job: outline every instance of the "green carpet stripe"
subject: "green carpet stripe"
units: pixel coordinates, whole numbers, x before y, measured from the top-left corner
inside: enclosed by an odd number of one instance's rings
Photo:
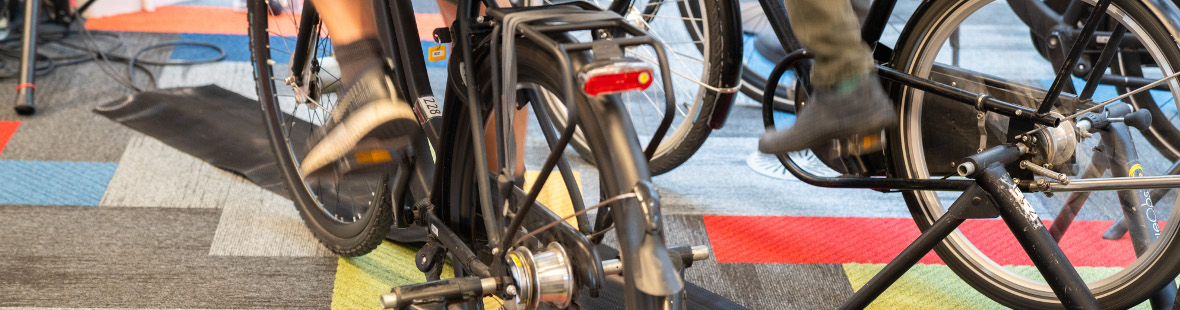
[[[348,258],[340,257],[337,270],[332,299],[332,309],[381,309],[379,299],[381,295],[389,292],[394,286],[398,286],[424,282],[425,278],[422,272],[418,270],[414,263],[413,259],[418,249],[387,241],[365,256]],[[453,277],[453,269],[449,264],[443,267],[443,278]]]
[[[870,309],[1007,309],[974,290],[945,265],[929,265],[922,264],[914,266],[870,305]],[[844,264],[843,267],[853,289],[858,291],[870,279],[884,268],[886,264]],[[1100,279],[1118,272],[1121,268],[1087,267],[1078,267],[1078,272],[1084,279]],[[1043,279],[1034,266],[1008,266],[1008,270],[1031,279]],[[1132,309],[1149,309],[1149,305],[1145,303]]]

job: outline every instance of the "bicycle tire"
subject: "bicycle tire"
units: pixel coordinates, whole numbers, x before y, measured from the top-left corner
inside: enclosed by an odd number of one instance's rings
[[[368,253],[380,244],[392,226],[391,205],[388,193],[388,176],[375,176],[353,179],[372,187],[371,195],[362,198],[345,197],[343,201],[339,197],[362,190],[345,185],[345,189],[341,191],[339,180],[334,188],[317,193],[311,188],[316,186],[307,183],[299,170],[297,162],[302,151],[288,142],[302,138],[297,133],[302,131],[286,127],[289,119],[292,128],[296,126],[295,114],[284,111],[280,89],[274,84],[281,74],[276,68],[284,64],[281,59],[272,58],[271,49],[288,47],[272,46],[273,40],[282,40],[285,44],[287,39],[280,31],[279,36],[272,36],[268,23],[272,15],[268,13],[269,0],[248,0],[248,17],[251,58],[255,71],[255,81],[259,100],[270,143],[278,168],[286,182],[288,191],[303,221],[319,242],[335,254],[345,256],[359,256]],[[346,205],[356,211],[353,221],[341,219]],[[289,19],[297,24],[292,13],[285,16],[275,15],[277,24]],[[355,204],[368,199],[369,206],[357,211]],[[315,197],[335,197],[335,203],[328,204]],[[323,52],[327,50],[307,47],[295,49]],[[308,44],[323,44],[324,39],[310,40]],[[315,66],[307,66],[306,74],[319,74],[312,71]],[[305,11],[300,18],[313,18],[315,13],[309,14]],[[311,38],[321,38],[316,32]],[[312,126],[309,122],[306,126],[310,132]],[[334,214],[329,208],[338,208]]]
[[[659,14],[658,9],[670,2],[674,3],[681,17],[682,25],[704,59],[700,83],[715,87],[723,85],[735,85],[739,79],[741,66],[740,59],[741,51],[740,30],[737,3],[732,0],[653,1],[646,5],[636,4],[631,0],[614,0],[621,3],[630,4],[626,13],[635,15],[628,19],[653,32],[653,37],[659,40],[672,34],[654,33],[668,28],[652,27],[650,23],[670,16],[652,16]],[[717,93],[702,86],[697,89],[684,116],[673,121],[675,126],[668,131],[649,164],[653,174],[658,175],[671,171],[689,159],[701,146],[713,130],[709,125],[709,116],[721,100],[733,100],[735,96]],[[590,150],[583,135],[579,132],[570,143],[578,153],[589,162],[595,162],[594,155]],[[564,110],[561,106],[548,105],[550,114],[559,130],[564,127]],[[663,109],[664,101],[656,96],[646,98]],[[670,63],[675,61],[676,51],[669,49]],[[689,72],[683,80],[698,79]],[[631,112],[633,118],[640,119],[640,112]],[[656,123],[650,123],[649,132],[654,132]],[[687,100],[677,93],[678,103]],[[678,74],[673,73],[675,83],[680,78]],[[700,7],[704,7],[704,15],[697,17],[701,12]],[[659,83],[654,83],[651,88],[659,87]],[[703,19],[698,23],[694,23],[694,19]],[[647,21],[640,23],[639,17]],[[678,71],[677,67],[672,67],[672,71]],[[670,25],[658,25],[664,27],[673,27]],[[626,100],[630,103],[635,100]],[[650,4],[658,2],[655,6]]]
[[[456,123],[456,134],[452,151],[443,151],[453,155],[450,179],[443,182],[449,186],[447,195],[450,207],[443,216],[451,221],[452,228],[482,259],[491,259],[493,255],[487,246],[486,229],[480,217],[477,177],[488,177],[488,173],[476,173],[474,152],[469,151],[472,146],[470,130],[466,121]],[[598,119],[591,113],[579,112],[579,128],[594,134],[586,136],[591,150],[608,156],[598,158],[594,163],[599,172],[602,184],[598,188],[600,193],[583,194],[582,197],[611,197],[632,191],[635,184],[640,181],[651,181],[651,176],[636,136],[610,135],[598,132],[603,128],[612,127],[599,123],[619,121],[624,126],[631,126],[628,118],[612,118]],[[560,82],[562,78],[561,67],[550,53],[530,42],[518,41],[516,47],[518,86],[536,85],[546,90],[562,89]],[[573,104],[581,108],[590,107],[598,108],[623,106],[615,95],[601,96],[594,99],[579,95],[574,97],[580,102]],[[642,293],[632,287],[628,293],[646,306],[641,309],[652,308],[663,303],[663,297],[653,296]],[[490,83],[481,88],[481,95],[488,99],[481,102],[491,102]],[[632,199],[617,203],[619,208],[639,208]],[[489,70],[480,70],[475,80],[490,81]],[[486,120],[492,113],[490,106],[484,106],[481,114]],[[576,67],[589,60],[571,57]],[[466,87],[455,83],[452,87],[459,89]],[[556,177],[558,171],[553,171],[551,178]],[[512,124],[503,124],[509,128],[513,128]],[[522,188],[526,193],[530,189]]]
[[[1001,266],[978,249],[959,231],[934,248],[939,256],[962,279],[981,293],[1006,306],[1031,309],[1050,309],[1063,307],[1047,285],[1015,274]],[[1139,258],[1113,275],[1086,284],[1104,308],[1129,308],[1147,299],[1175,278],[1180,270],[1180,247],[1173,245],[1178,232],[1177,227],[1165,227],[1158,240]],[[938,49],[957,25],[990,0],[952,0],[927,2],[919,8],[902,33],[894,59],[895,68],[900,71],[922,77],[930,74]],[[897,85],[893,100],[898,104],[901,117],[901,127],[889,133],[889,141],[897,141],[887,149],[890,159],[890,173],[892,177],[915,178],[934,177],[934,173],[920,169],[934,164],[924,163],[925,149],[921,125],[924,121],[919,91]],[[1152,10],[1141,2],[1130,0],[1114,0],[1110,12],[1117,12],[1126,23],[1132,23],[1144,31],[1133,33],[1140,38],[1151,38],[1155,45],[1168,63],[1180,64],[1180,50],[1171,39],[1175,34],[1172,30],[1177,29],[1172,21],[1159,20]],[[904,197],[919,228],[926,231],[942,213],[939,198],[927,191],[905,191]],[[1169,220],[1180,220],[1180,216],[1174,207]],[[952,130],[946,127],[937,130]]]

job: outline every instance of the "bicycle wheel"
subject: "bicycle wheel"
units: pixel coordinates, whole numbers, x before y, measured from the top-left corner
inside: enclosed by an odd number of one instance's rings
[[[619,5],[628,4],[624,16],[627,21],[648,32],[651,36],[665,45],[674,88],[676,103],[672,125],[658,147],[649,165],[655,175],[670,171],[684,162],[701,146],[712,131],[708,117],[719,103],[724,102],[727,106],[735,97],[731,94],[722,94],[714,89],[735,86],[740,74],[742,49],[736,2],[731,0],[615,0]],[[641,141],[646,144],[654,134],[665,112],[665,97],[662,80],[657,76],[648,91],[630,92],[622,95]],[[649,63],[655,68],[659,67],[654,49],[644,46],[627,48],[626,55]],[[590,162],[594,162],[594,156],[580,131],[571,144],[579,154]],[[565,125],[565,106],[558,104],[546,104],[559,132]],[[600,7],[608,8],[611,1],[595,1]],[[544,96],[545,102],[553,102],[555,98]],[[550,0],[543,0],[539,4],[548,4]]]
[[[1039,103],[1055,75],[1052,65],[1043,60],[1028,38],[1028,29],[1014,14],[1006,2],[983,0],[932,1],[920,8],[899,40],[894,66],[900,71],[1031,107]],[[1116,192],[1059,193],[1055,196],[1037,192],[1023,194],[1042,219],[1053,219],[1062,213],[1070,201],[1081,208],[1071,227],[1058,242],[1104,308],[1125,308],[1137,305],[1172,281],[1180,269],[1179,250],[1173,246],[1178,230],[1174,225],[1164,226],[1155,241],[1137,255],[1127,238],[1111,240],[1101,239],[1102,231],[1124,215]],[[974,108],[900,85],[894,93],[901,117],[900,128],[890,134],[891,175],[898,177],[930,179],[946,177],[957,178],[953,163],[982,149],[1006,142],[1007,118],[990,113],[978,114]],[[1016,308],[1061,308],[1061,304],[1000,220],[969,220],[935,249],[939,257],[967,283],[999,303]],[[1172,73],[1180,62],[1180,50],[1174,42],[1173,21],[1159,20],[1151,7],[1133,0],[1114,0],[1098,29],[1110,29],[1117,24],[1129,30],[1119,55],[1111,65],[1113,74],[1139,71],[1138,77],[1154,80]],[[1097,141],[1102,132],[1076,143],[1069,160],[1052,168],[1076,180],[1103,176],[1085,172],[1099,166],[1107,146]],[[905,198],[918,225],[923,231],[943,214],[960,193],[924,191],[905,192]],[[1137,131],[1130,132],[1144,172],[1164,173],[1172,163],[1166,151],[1155,148]],[[1173,221],[1179,220],[1174,192],[1149,208]],[[1147,94],[1159,102],[1175,101],[1180,85],[1173,80]],[[975,38],[961,42],[958,65],[953,65],[948,38],[957,30],[963,38]],[[1067,100],[1074,95],[1063,93],[1064,103],[1056,112],[1067,115],[1092,103]],[[1092,100],[1100,103],[1119,94],[1117,87],[1101,85]],[[1134,64],[1117,60],[1130,55],[1144,61]],[[1107,175],[1126,176],[1127,171],[1111,171]],[[1074,79],[1080,90],[1085,80]],[[1067,124],[1069,132],[1073,132],[1073,124]]]
[[[556,181],[561,176],[555,167],[541,196],[549,198],[537,201],[560,216],[572,214],[573,199],[588,199],[587,204],[595,203],[600,196],[608,198],[633,191],[637,183],[650,180],[651,176],[636,136],[611,131],[631,126],[618,97],[613,95],[590,98],[578,95],[573,106],[579,108],[578,129],[586,132],[586,145],[597,154],[607,154],[595,158],[594,166],[601,184],[587,189],[599,191],[584,193],[580,188],[574,193],[566,190],[571,183],[578,188],[576,180],[561,179],[565,184]],[[493,257],[487,241],[487,233],[480,210],[477,177],[490,177],[491,171],[481,173],[475,170],[475,160],[479,160],[472,151],[471,136],[465,114],[455,128],[454,144],[443,154],[451,154],[452,171],[441,184],[448,184],[447,204],[451,206],[443,216],[455,226],[451,228],[485,260]],[[552,100],[559,99],[562,78],[561,67],[551,54],[529,42],[519,41],[516,46],[517,70],[517,89],[540,92],[540,97],[549,97],[531,105],[544,104],[548,107]],[[525,157],[525,167],[538,168],[550,151],[541,133],[530,132],[523,141],[515,142],[534,146],[525,150],[544,151],[539,154],[515,154]],[[651,309],[663,304],[663,298],[644,294],[628,284],[627,300],[639,303],[638,309]],[[635,200],[628,199],[612,205],[611,213],[640,210]],[[508,171],[514,171],[515,159],[505,158],[489,164],[489,169],[499,166]],[[539,235],[536,240],[521,242],[538,250],[555,239]],[[507,200],[514,214],[522,202],[520,197],[500,197]],[[479,70],[475,81],[490,81],[492,70]],[[490,83],[481,87],[482,95],[491,101]],[[594,171],[585,166],[580,177],[583,181]],[[490,107],[483,107],[482,115],[485,119],[493,114]],[[516,189],[527,193],[532,187],[517,183]],[[578,262],[574,256],[573,267],[588,266],[588,262]],[[619,221],[618,228],[638,223],[630,221]],[[535,174],[527,173],[526,183],[534,182]],[[647,245],[662,247],[662,232],[659,241]],[[626,282],[634,284],[632,275],[625,275]],[[581,287],[585,279],[575,279],[577,287]],[[531,120],[516,118],[513,122],[528,122]],[[496,125],[514,129],[513,124]],[[575,58],[576,62],[585,63],[586,59]],[[621,245],[620,249],[626,254],[627,246]],[[543,212],[534,207],[531,212]],[[628,270],[641,270],[643,266]]]
[[[335,73],[327,69],[335,63],[331,58],[331,43],[309,1],[301,14],[286,13],[275,15],[268,14],[269,0],[250,0],[248,4],[249,38],[259,100],[278,168],[287,182],[290,195],[305,223],[321,243],[337,255],[358,256],[367,253],[376,247],[389,231],[392,221],[389,199],[385,199],[388,186],[388,175],[384,173],[351,173],[337,176],[333,179],[304,179],[298,164],[308,150],[307,139],[318,127],[329,119],[338,97],[330,91],[340,83]],[[306,54],[306,61],[291,61],[299,54]],[[305,23],[304,32],[299,33],[300,23]],[[291,68],[304,68],[296,72]]]

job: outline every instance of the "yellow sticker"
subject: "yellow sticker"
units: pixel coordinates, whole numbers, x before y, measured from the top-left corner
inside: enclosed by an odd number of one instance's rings
[[[435,61],[445,60],[447,56],[446,45],[441,45],[437,46],[428,48],[428,60],[432,62]]]
[[[510,255],[515,265],[519,267],[522,266],[522,265],[517,255],[513,254]]]
[[[1143,176],[1143,169],[1140,164],[1136,163],[1129,170],[1128,176],[1133,177]]]
[[[647,72],[643,72],[638,76],[638,80],[640,84],[646,84],[650,81],[651,77]]]

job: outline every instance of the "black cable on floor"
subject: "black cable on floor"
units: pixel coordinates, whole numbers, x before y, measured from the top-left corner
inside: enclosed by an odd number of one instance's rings
[[[56,46],[62,46],[79,52],[65,56],[49,56],[38,51],[35,55],[36,66],[35,71],[37,75],[47,74],[61,67],[94,61],[101,71],[114,81],[136,92],[145,91],[134,83],[136,71],[141,69],[147,75],[152,88],[158,87],[156,77],[145,65],[167,66],[174,65],[192,65],[216,62],[224,59],[227,55],[224,49],[212,43],[196,41],[172,41],[154,44],[138,49],[130,56],[114,53],[125,46],[120,35],[102,32],[92,32],[84,27],[85,19],[79,18],[62,30],[38,31],[38,48]],[[217,52],[217,56],[205,59],[178,61],[158,61],[142,59],[142,55],[150,50],[185,45],[207,47]],[[22,36],[16,35],[0,40],[0,66],[14,59],[19,63],[21,52],[19,45]],[[127,62],[127,75],[117,74],[115,69],[110,66],[111,62]],[[113,38],[115,43],[112,47],[105,49],[99,48],[99,37]],[[18,77],[18,72],[0,72],[0,79]],[[84,45],[77,44],[66,40],[73,37],[80,39]],[[15,47],[8,46],[15,42],[19,44]]]

